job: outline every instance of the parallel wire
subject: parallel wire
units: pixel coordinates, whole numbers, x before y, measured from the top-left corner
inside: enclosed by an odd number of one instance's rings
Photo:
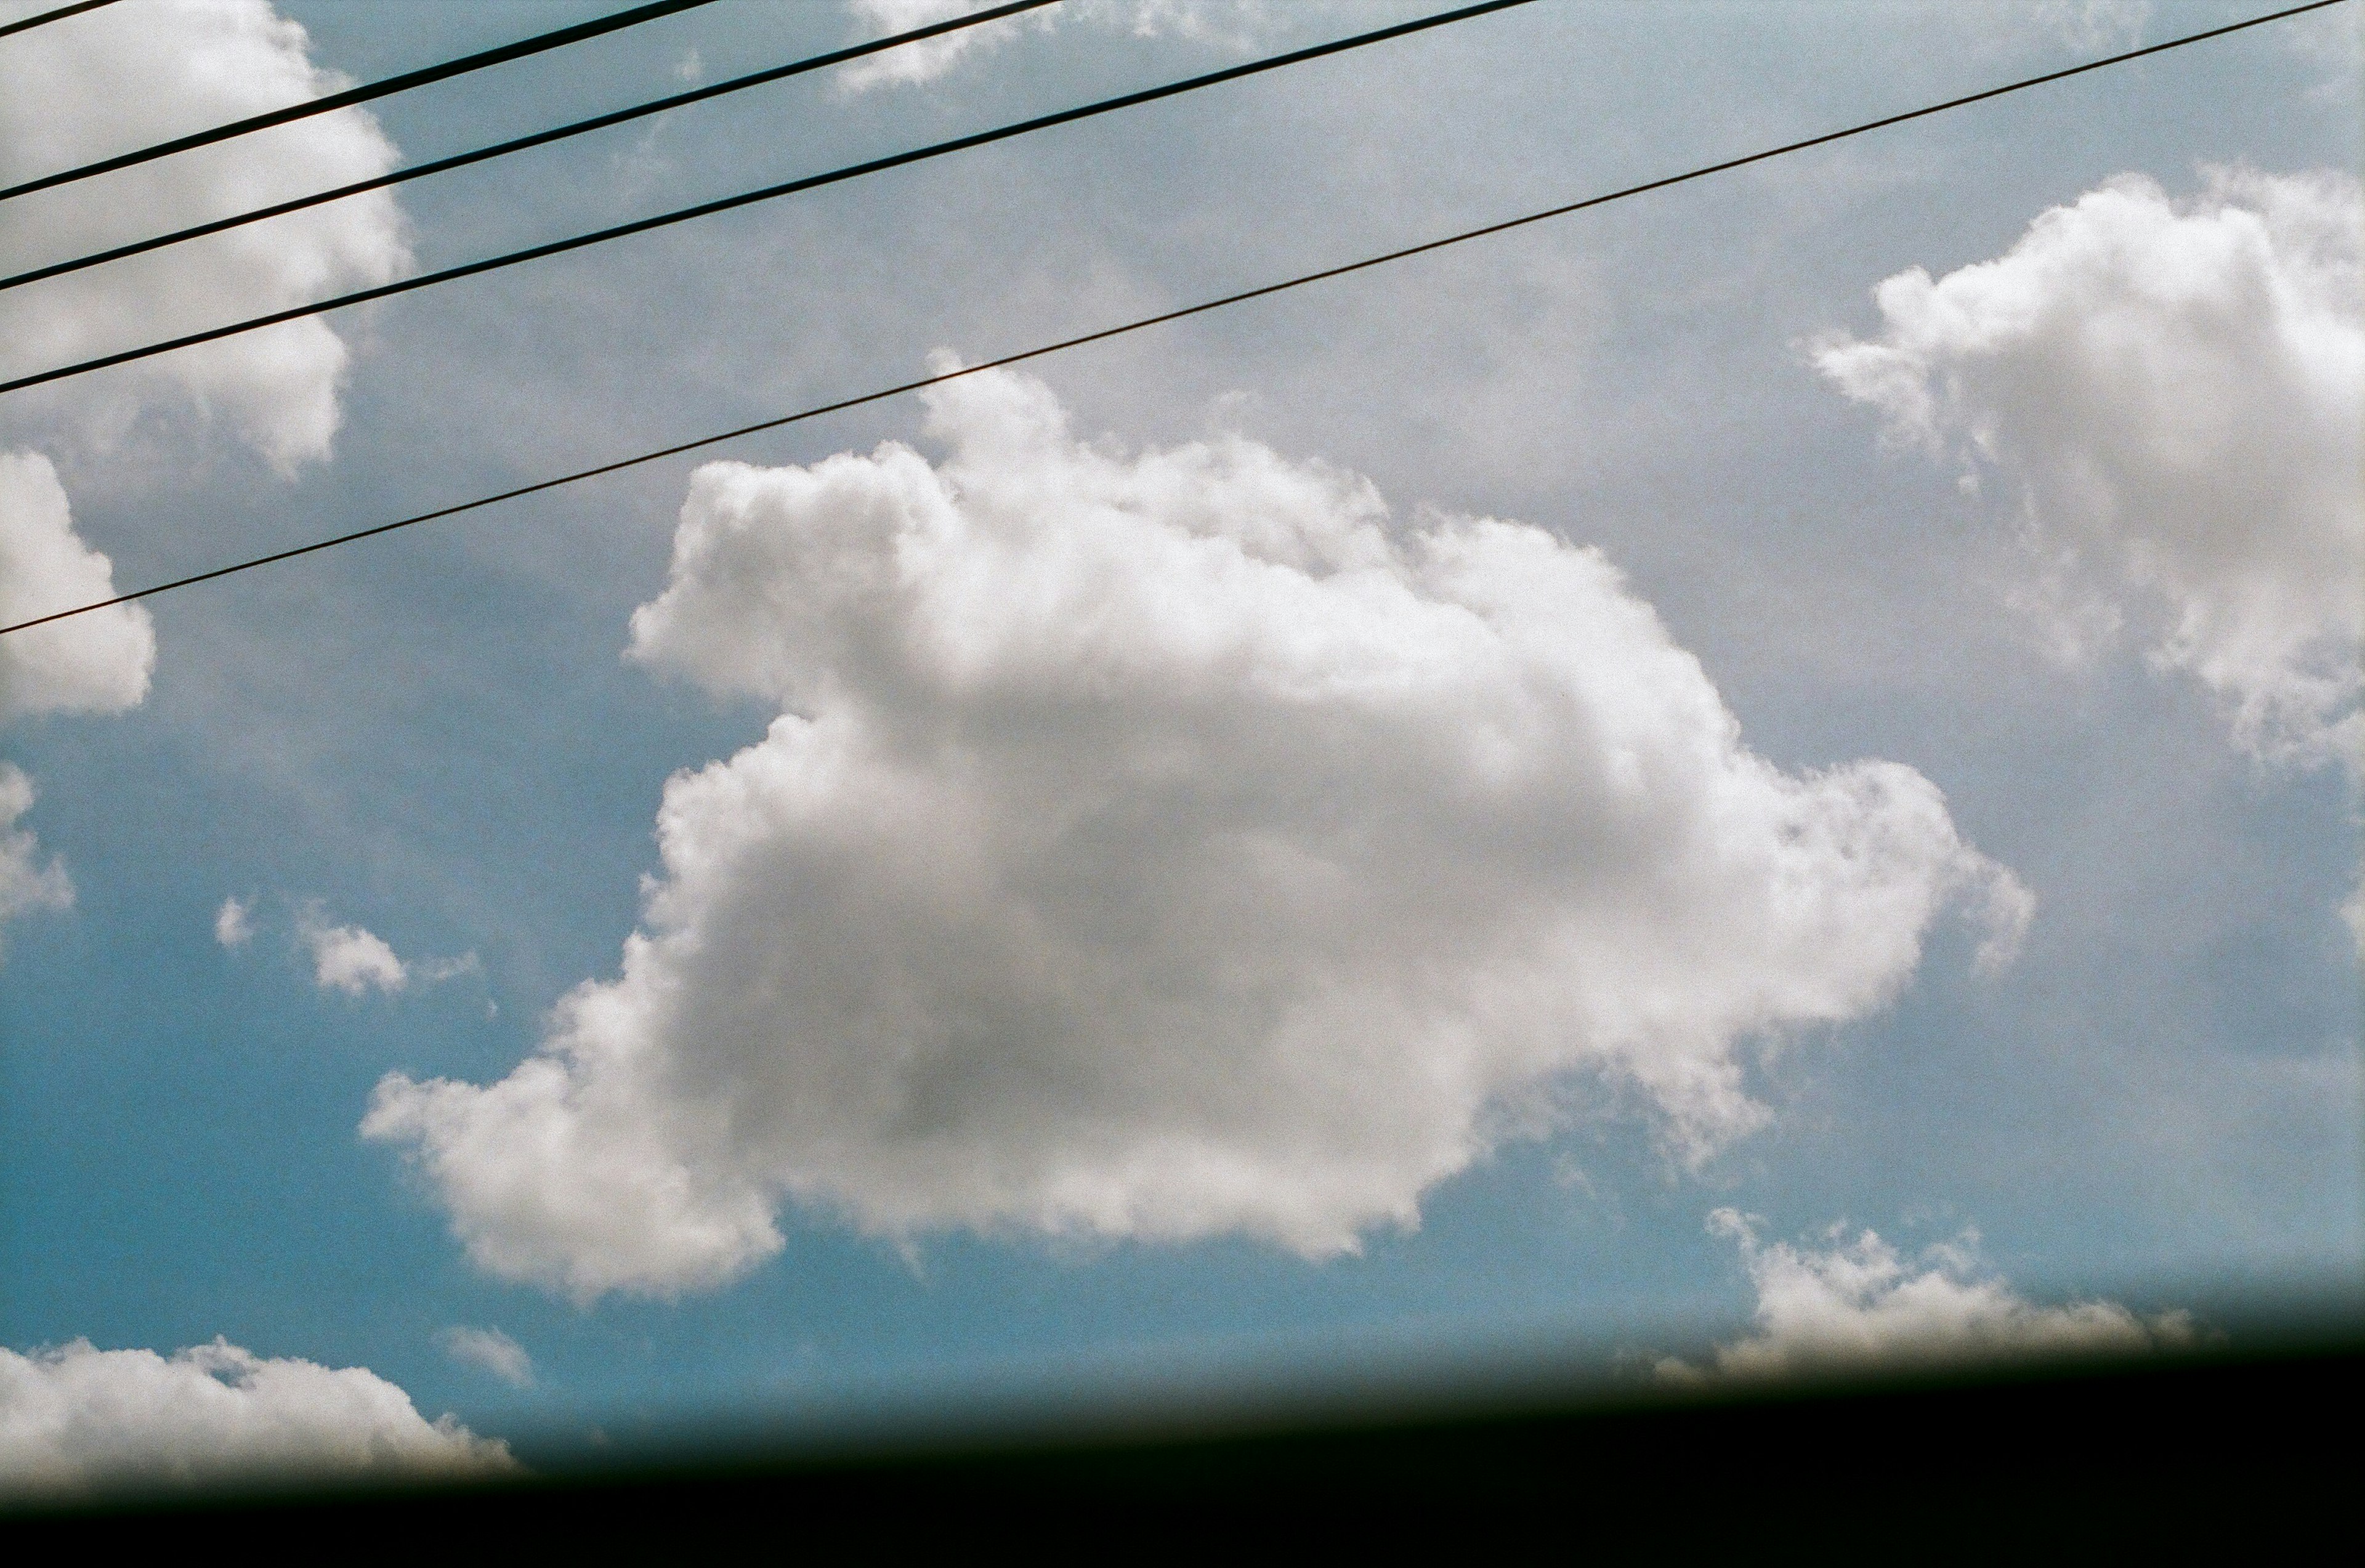
[[[418,514],[229,565],[0,628],[3,636],[613,473],[755,434],[1361,271],[1720,174],[2328,7],[2345,0],[2314,0],[2302,5],[1733,158],[1664,177],[1209,300],[858,396],[851,397]]]
[[[488,272],[602,243],[1067,124],[1532,3],[1529,0],[1482,0],[1477,4],[980,132],[474,262],[469,263],[0,382],[0,395]]]
[[[76,182],[183,151],[400,93],[714,3],[711,0],[650,0],[644,4],[595,19],[257,115],[15,185],[0,190],[0,202]]]
[[[0,26],[0,39],[113,4],[116,0],[76,0],[76,3],[65,5]]]
[[[1010,0],[1007,4],[781,65],[320,192],[0,278],[1,291],[176,244],[381,188],[396,185],[814,71],[1058,3],[1061,0]]]

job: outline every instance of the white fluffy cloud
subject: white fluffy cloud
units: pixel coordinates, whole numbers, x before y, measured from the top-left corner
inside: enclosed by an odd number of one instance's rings
[[[145,695],[154,649],[148,618],[135,607],[123,607],[56,628],[45,628],[0,639],[0,722],[41,713],[119,711],[137,704]],[[0,454],[0,624],[81,598],[109,593],[110,566],[106,556],[87,550],[72,531],[67,501],[47,460],[35,454]],[[74,898],[69,874],[53,857],[44,864],[35,834],[16,825],[36,799],[33,784],[17,767],[0,762],[0,924],[30,912],[70,908]]]
[[[337,990],[356,997],[373,989],[387,994],[401,991],[410,982],[410,969],[382,938],[361,927],[329,924],[316,906],[307,906],[298,918],[297,935],[313,958],[316,982],[322,990]]]
[[[288,1477],[380,1477],[493,1473],[515,1469],[506,1444],[476,1437],[448,1416],[427,1422],[401,1389],[363,1368],[332,1369],[297,1359],[264,1359],[219,1339],[165,1357],[146,1350],[98,1350],[85,1339],[25,1355],[0,1348],[0,1493],[50,1494]]]
[[[513,1387],[530,1387],[534,1380],[531,1356],[515,1339],[499,1329],[455,1326],[443,1330],[438,1340],[453,1359],[488,1372]]]
[[[0,639],[0,722],[47,713],[121,711],[142,701],[155,651],[149,618],[138,606],[124,606]],[[28,454],[0,454],[0,625],[111,593],[111,566],[106,555],[87,549],[73,531],[67,498],[47,458]],[[35,835],[14,825],[35,800],[33,785],[17,767],[0,762],[0,923],[32,911],[70,907],[73,896],[67,872],[54,858],[43,864]]]
[[[1709,678],[1600,554],[1520,523],[1446,515],[1397,523],[1366,480],[1235,438],[1128,456],[1075,441],[1041,385],[997,372],[935,390],[931,427],[953,450],[940,467],[898,443],[797,469],[710,464],[691,481],[667,591],[633,616],[633,657],[779,711],[760,743],[668,783],[657,823],[664,863],[617,979],[577,988],[539,1052],[493,1086],[387,1078],[363,1130],[412,1148],[481,1266],[582,1294],[712,1284],[776,1249],[784,1199],[898,1237],[948,1226],[1161,1240],[1244,1231],[1316,1257],[1352,1249],[1368,1226],[1416,1223],[1420,1194],[1503,1138],[1547,1129],[1580,1074],[1652,1105],[1678,1146],[1701,1154],[1762,1118],[1743,1081],[1746,1044],[1877,1008],[1907,981],[1939,907],[1969,897],[2000,961],[2029,918],[2029,894],[1956,836],[1939,790],[1908,767],[1868,761],[1793,778],[1747,751]]]
[[[218,911],[213,928],[217,942],[226,949],[237,950],[251,943],[253,934],[249,910],[245,903],[235,896],[227,897]]]
[[[12,37],[0,54],[0,184],[9,184],[336,89],[345,79],[310,65],[305,31],[261,0],[152,0],[136,11],[95,13]],[[13,375],[394,276],[409,260],[392,196],[379,193],[132,260],[0,293],[0,374]],[[364,112],[345,111],[0,205],[0,274],[390,169],[398,154]],[[2,412],[18,435],[39,429],[110,447],[149,412],[177,409],[220,420],[283,472],[326,453],[335,429],[347,348],[327,324],[312,319],[11,397]],[[154,658],[153,629],[143,608],[125,605],[0,640],[0,722],[40,712],[121,712],[144,700]],[[111,595],[111,563],[73,534],[66,495],[46,456],[0,454],[0,623],[10,623]],[[0,850],[0,914],[67,902],[63,869],[34,870],[32,839],[16,832]],[[12,789],[29,801],[29,787],[11,769]]]
[[[2032,1304],[1978,1264],[1975,1238],[1928,1249],[1918,1271],[1869,1228],[1849,1242],[1835,1226],[1820,1249],[1761,1241],[1754,1221],[1727,1207],[1710,1215],[1709,1229],[1736,1240],[1758,1299],[1753,1334],[1714,1350],[1715,1372],[1753,1377],[1873,1366],[2041,1354],[2121,1353],[2191,1343],[2195,1336],[2189,1316],[2171,1312],[2146,1320],[2118,1304],[2091,1300],[2059,1306]],[[1702,1370],[1671,1359],[1658,1363],[1659,1375],[1675,1382],[1698,1379]]]
[[[103,12],[12,37],[0,53],[0,183],[13,183],[338,89],[347,79],[310,63],[306,32],[263,0],[151,0],[127,12]],[[0,293],[0,366],[13,375],[393,278],[409,263],[403,222],[390,192],[376,192],[158,252]],[[367,112],[353,108],[0,204],[0,270],[8,273],[389,170],[398,156]],[[179,407],[220,419],[283,471],[326,453],[338,423],[338,391],[349,353],[334,329],[314,318],[12,397],[12,415],[32,408],[106,443],[151,408]]]
[[[2225,700],[2237,745],[2281,761],[2365,760],[2359,645],[2365,630],[2365,201],[2352,175],[2328,171],[2289,176],[2217,170],[2193,198],[2172,201],[2154,181],[2128,174],[2042,216],[2005,255],[1933,280],[1918,267],[1888,279],[1875,292],[1884,330],[1870,342],[1838,337],[1819,345],[1816,363],[1845,394],[1880,409],[1894,431],[2005,478],[2022,499],[2026,528],[2049,566],[2032,600],[2049,604],[2066,646],[2088,642],[2132,610],[2158,611],[2157,664],[2188,671]]]
[[[0,721],[51,712],[118,712],[136,706],[145,698],[154,657],[153,632],[145,610],[127,604],[0,639]],[[73,530],[68,499],[49,460],[38,454],[0,454],[0,624],[8,624],[112,595],[111,564],[106,555],[87,548]]]

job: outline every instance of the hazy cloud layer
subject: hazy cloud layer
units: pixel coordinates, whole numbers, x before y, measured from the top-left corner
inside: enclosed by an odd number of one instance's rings
[[[1053,24],[1048,15],[1036,13],[980,26],[897,49],[851,63],[836,74],[843,91],[925,82],[939,77],[979,50],[990,50],[1017,36],[1018,29],[1046,30]],[[858,36],[868,38],[897,34],[986,8],[991,0],[846,0]]]
[[[1234,437],[1132,456],[1076,442],[1040,384],[994,373],[933,392],[930,428],[953,449],[940,467],[896,442],[801,469],[710,464],[692,479],[667,592],[634,614],[633,657],[780,711],[762,742],[668,784],[657,824],[664,863],[616,980],[585,984],[562,1002],[544,1048],[492,1087],[388,1077],[364,1131],[411,1148],[483,1267],[581,1294],[711,1285],[777,1249],[784,1198],[898,1237],[947,1226],[1160,1240],[1245,1231],[1316,1257],[1353,1249],[1365,1226],[1416,1223],[1421,1193],[1504,1137],[1547,1129],[1572,1074],[1593,1075],[1654,1108],[1673,1141],[1700,1155],[1763,1118],[1743,1085],[1744,1041],[1876,1009],[1907,981],[1939,906],[1968,894],[2001,961],[2030,914],[2026,890],[1957,838],[1938,790],[1909,767],[1872,761],[1791,778],[1747,751],[1709,678],[1600,555],[1517,522],[1438,515],[1399,523],[1365,480]]]
[[[362,1368],[333,1369],[297,1359],[266,1359],[219,1339],[165,1357],[146,1350],[98,1350],[85,1339],[25,1355],[0,1348],[0,1493],[49,1493],[208,1484],[257,1476],[364,1477],[485,1473],[515,1468],[505,1443],[479,1438],[447,1416],[430,1424],[400,1388]]]
[[[154,659],[154,640],[148,613],[138,605],[123,605],[0,639],[0,722],[36,714],[63,712],[117,713],[138,705],[145,697]],[[36,453],[0,454],[0,625],[107,597],[115,592],[108,556],[88,548],[73,532],[68,499],[49,460]]]
[[[921,83],[937,79],[969,58],[995,50],[1026,31],[1046,32],[1073,21],[1118,29],[1144,38],[1174,37],[1244,50],[1275,26],[1274,9],[1261,0],[1066,0],[1063,4],[901,47],[849,64],[837,76],[845,91]],[[996,0],[846,0],[860,37],[893,35],[986,8]]]
[[[2155,662],[2191,672],[2226,701],[2236,744],[2265,758],[2304,763],[2337,756],[2357,767],[2365,741],[2358,653],[2365,604],[2365,270],[2359,267],[2365,206],[2355,178],[2331,170],[2284,177],[2217,169],[2196,196],[2174,201],[2150,179],[2128,174],[2040,217],[2007,254],[1933,280],[1918,267],[1884,281],[1876,292],[1884,330],[1870,342],[1838,337],[1819,345],[1816,363],[1849,396],[1879,408],[1897,435],[1962,456],[1969,483],[1990,474],[2004,479],[2046,566],[2025,597],[2047,614],[2065,650],[2078,652],[2114,629],[2124,613],[2158,613]]]
[[[2097,1300],[2047,1306],[2028,1302],[1978,1262],[1976,1236],[1926,1249],[1918,1269],[1869,1228],[1849,1242],[1835,1226],[1821,1249],[1760,1240],[1754,1221],[1728,1207],[1711,1214],[1709,1228],[1737,1242],[1757,1298],[1754,1333],[1714,1350],[1712,1372],[1743,1376],[1841,1371],[1890,1363],[2048,1354],[2129,1352],[2192,1342],[2193,1329],[2188,1315],[2172,1312],[2145,1320],[2118,1304]],[[1670,1359],[1658,1363],[1659,1375],[1676,1381],[1697,1379],[1703,1370]]]
[[[306,32],[263,0],[147,0],[127,12],[87,17],[12,37],[0,55],[0,181],[10,184],[339,89],[348,79],[309,62]],[[401,216],[390,193],[379,192],[0,294],[0,370],[15,375],[390,279],[409,264]],[[383,173],[398,156],[367,112],[353,108],[0,204],[0,270],[8,273]],[[174,408],[223,422],[283,471],[326,454],[339,420],[337,395],[349,353],[334,329],[314,318],[12,397],[16,413],[62,420],[102,447],[121,437],[144,411]]]
[[[1988,4],[1977,6],[1932,7],[1931,15],[1939,25],[1961,28],[1996,43],[2031,39],[2087,53],[2130,48],[2138,41],[2154,8],[2148,0],[2023,0],[2018,4]]]

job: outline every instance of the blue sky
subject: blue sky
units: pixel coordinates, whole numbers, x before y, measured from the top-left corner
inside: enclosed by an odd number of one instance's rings
[[[1434,1364],[1704,1352],[1765,1322],[1765,1282],[1708,1215],[1728,1206],[1807,1248],[1877,1231],[1909,1255],[1977,1233],[1975,1275],[2039,1305],[2105,1298],[2139,1316],[2359,1285],[2358,941],[2340,915],[2359,864],[2355,766],[2239,745],[2226,692],[2160,655],[2173,607],[2107,573],[2086,580],[2124,624],[2065,658],[2023,524],[2057,499],[2034,467],[1914,443],[1816,362],[1836,335],[1881,340],[1874,286],[1914,266],[1937,278],[2010,253],[2041,215],[2133,174],[2192,204],[2216,167],[2353,180],[2360,123],[2353,6],[1031,365],[1079,438],[1126,455],[1231,432],[1292,465],[1367,476],[1400,533],[1437,512],[1517,520],[1606,554],[1738,721],[1742,745],[1791,778],[1885,758],[1933,784],[1954,832],[2034,895],[2035,915],[2008,968],[1982,973],[1976,921],[1930,914],[1892,996],[1732,1043],[1763,1120],[1687,1162],[1649,1094],[1586,1070],[1559,1073],[1547,1122],[1416,1186],[1418,1229],[1356,1220],[1361,1255],[1318,1255],[1223,1225],[1194,1238],[1047,1234],[1023,1220],[869,1223],[854,1176],[824,1202],[774,1201],[782,1247],[721,1281],[578,1299],[471,1260],[435,1179],[357,1127],[386,1074],[492,1085],[536,1052],[570,990],[612,979],[660,857],[652,827],[669,778],[741,754],[793,702],[625,655],[634,610],[662,595],[694,456],[155,600],[153,682],[136,709],[11,719],[0,752],[39,791],[20,823],[71,874],[75,900],[0,928],[0,1345],[173,1349],[210,1341],[373,1373],[523,1452],[704,1417],[758,1419],[992,1394],[1049,1405],[1106,1386],[1407,1375]],[[936,347],[977,358],[2251,14],[2233,6],[1544,5],[331,319],[351,351],[332,447],[281,474],[232,425],[162,392],[109,435],[71,400],[0,409],[0,448],[50,456],[84,538],[125,588],[913,375]],[[790,84],[400,191],[421,270],[1356,29],[1420,6],[1077,6],[918,82]],[[745,0],[374,106],[383,134],[412,161],[866,35],[890,12]],[[565,5],[282,4],[319,63],[367,80],[603,9]],[[953,438],[904,398],[747,440],[718,455],[778,467],[903,442],[943,465]],[[398,993],[324,988],[305,929],[367,929],[414,967]],[[453,1327],[499,1329],[532,1358],[522,1388],[447,1351]],[[226,897],[250,908],[251,943],[216,941]],[[98,51],[121,17],[74,20]],[[41,244],[0,217],[11,258]]]

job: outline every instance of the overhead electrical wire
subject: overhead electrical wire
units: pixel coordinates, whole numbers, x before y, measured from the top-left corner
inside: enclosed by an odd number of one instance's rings
[[[1000,6],[727,80],[299,197],[0,278],[1,291],[194,240],[367,192],[396,185],[818,70],[1055,4],[1061,0],[1012,0]]]
[[[1731,171],[2328,7],[2345,0],[2311,0],[2304,4],[1808,138],[1239,292],[857,396],[837,400],[266,554],[0,627],[4,636],[655,462],[683,454],[1293,289]]]
[[[0,382],[2,395],[149,357],[602,243],[1162,99],[1532,3],[1529,0],[1483,0],[1474,4],[1395,25],[879,158],[470,263],[468,263]]]
[[[65,5],[5,24],[0,24],[0,38],[34,28],[116,3],[116,0],[76,0],[76,3]]]
[[[653,0],[591,20],[246,118],[2,188],[0,202],[52,188],[184,151],[433,84],[712,4],[715,0]]]

